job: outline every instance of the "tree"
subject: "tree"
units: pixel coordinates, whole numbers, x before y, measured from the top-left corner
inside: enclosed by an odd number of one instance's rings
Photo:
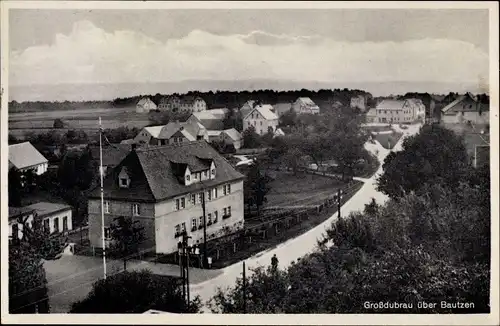
[[[16,207],[21,206],[22,191],[22,187],[21,174],[16,168],[10,168],[8,175],[8,205]]]
[[[255,148],[260,146],[261,142],[259,135],[256,132],[254,127],[253,126],[249,126],[243,133],[243,143],[246,148]]]
[[[396,153],[390,153],[384,161],[383,166],[384,172],[377,181],[378,190],[386,194],[392,198],[398,198],[412,191],[418,191],[424,185],[430,183],[440,183],[452,187],[456,187],[468,168],[468,159],[466,149],[461,137],[457,136],[454,132],[437,125],[427,125],[422,127],[421,131],[417,135],[406,138],[403,142],[403,150]]]
[[[128,217],[120,216],[115,218],[113,224],[111,224],[111,238],[113,243],[110,251],[122,259],[124,266],[124,270],[126,270],[126,262],[133,256],[139,253],[139,247],[144,239],[143,227],[139,226],[139,221],[133,221]]]
[[[262,168],[258,160],[250,167],[245,184],[245,202],[249,207],[256,206],[258,211],[258,215],[260,216],[260,209],[267,200],[266,195],[271,190],[269,184],[271,180],[269,176],[262,173]]]
[[[50,309],[45,271],[43,265],[43,260],[48,260],[57,259],[65,246],[65,242],[62,238],[60,234],[48,234],[48,231],[43,229],[42,221],[35,216],[30,227],[27,217],[18,218],[17,223],[23,226],[18,228],[22,231],[22,238],[13,237],[9,247],[9,313],[49,313]]]
[[[62,120],[58,118],[54,120],[53,124],[53,128],[56,129],[60,129],[64,128],[64,124]]]
[[[279,126],[285,127],[288,126],[295,126],[297,118],[297,116],[296,112],[292,109],[291,110],[286,112],[282,115],[280,116],[279,121]]]
[[[175,313],[194,313],[198,312],[201,306],[198,296],[192,301],[186,304],[180,288],[178,279],[160,275],[156,275],[147,270],[129,272],[127,271],[109,276],[94,283],[93,288],[86,298],[73,304],[70,313],[142,313],[150,309],[158,310]]]

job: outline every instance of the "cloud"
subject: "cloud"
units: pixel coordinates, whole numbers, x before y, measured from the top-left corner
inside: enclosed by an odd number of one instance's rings
[[[400,42],[345,42],[317,36],[274,35],[261,31],[255,31],[246,35],[216,35],[200,30],[194,30],[185,37],[162,42],[135,31],[117,31],[110,33],[99,28],[89,21],[81,21],[74,24],[72,31],[67,35],[57,34],[52,44],[30,47],[22,51],[10,53],[10,83],[14,85],[79,83],[168,82],[192,79],[212,79],[223,80],[246,79],[274,79],[300,81],[343,82],[376,82],[395,81],[418,82],[426,81],[439,82],[475,82],[488,77],[488,54],[468,42],[445,39],[425,39]]]

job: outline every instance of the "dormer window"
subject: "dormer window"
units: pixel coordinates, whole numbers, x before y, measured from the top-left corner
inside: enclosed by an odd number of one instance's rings
[[[186,181],[190,181],[190,175],[186,175]]]
[[[125,167],[123,167],[118,177],[119,187],[122,188],[128,188],[130,184],[130,180],[129,176]]]

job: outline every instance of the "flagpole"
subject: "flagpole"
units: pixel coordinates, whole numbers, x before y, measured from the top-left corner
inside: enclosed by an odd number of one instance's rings
[[[101,225],[102,238],[103,260],[103,264],[104,278],[105,280],[107,276],[106,259],[106,252],[105,237],[104,214],[104,199],[103,182],[103,178],[102,143],[102,132],[101,117],[99,117],[99,137],[100,159],[100,181],[101,203]]]

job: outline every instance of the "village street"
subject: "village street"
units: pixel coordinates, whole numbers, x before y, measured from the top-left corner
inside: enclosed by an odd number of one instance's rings
[[[249,269],[257,267],[269,265],[274,254],[278,257],[280,268],[284,268],[290,265],[292,261],[295,261],[313,251],[317,245],[317,240],[321,238],[328,226],[337,218],[337,214],[334,215],[316,227],[297,237],[279,245],[274,248],[258,254],[246,260],[247,271],[247,275],[252,275]],[[365,182],[364,186],[348,201],[342,206],[341,213],[344,217],[352,212],[356,211],[363,210],[365,205],[373,198],[379,203],[384,202],[389,198],[376,190],[376,180],[382,172],[382,163],[390,151],[384,148],[377,142],[373,144],[367,142],[365,145],[366,149],[375,154],[381,163],[379,170],[370,179],[359,179]],[[223,268],[223,273],[214,278],[204,282],[192,285],[190,288],[193,296],[199,295],[204,303],[207,301],[215,294],[217,288],[224,288],[234,286],[236,279],[241,276],[243,266],[242,262]],[[393,149],[393,151],[398,151],[402,149],[403,138],[418,133],[421,125],[412,125],[407,129],[401,129],[397,126],[393,127],[399,132],[403,133],[403,135]],[[209,312],[208,308],[204,306],[204,312]]]

